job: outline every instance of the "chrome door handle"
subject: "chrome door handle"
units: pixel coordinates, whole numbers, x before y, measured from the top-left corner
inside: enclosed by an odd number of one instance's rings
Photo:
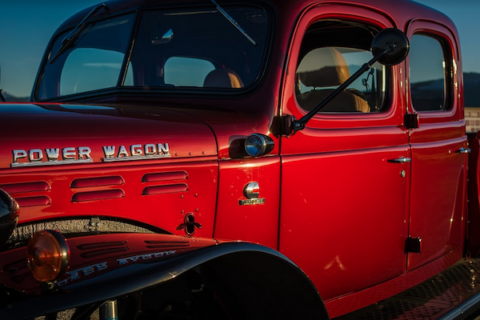
[[[455,152],[458,153],[462,153],[466,154],[471,153],[471,149],[469,148],[462,148],[464,147],[461,148]]]
[[[388,162],[397,163],[409,163],[411,162],[411,158],[403,157],[399,157],[401,158],[393,159],[388,160]]]

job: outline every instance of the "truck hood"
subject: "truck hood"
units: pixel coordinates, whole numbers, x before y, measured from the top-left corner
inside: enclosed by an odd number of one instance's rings
[[[187,115],[168,110],[148,108],[120,108],[101,106],[64,105],[56,104],[1,104],[0,109],[0,118],[2,122],[0,129],[0,169],[64,165],[141,160],[145,161],[166,158],[184,158],[212,156],[218,154],[214,135],[207,125]]]
[[[162,230],[168,233],[183,235],[189,230],[187,218],[195,222],[195,236],[212,237],[213,231],[218,179],[217,143],[210,127],[194,117],[171,110],[146,107],[120,107],[53,104],[0,104],[0,184],[0,188],[10,194],[20,205],[19,223],[14,236],[21,240],[32,230],[31,226],[41,224],[41,228],[49,228],[68,233],[89,232],[102,232],[142,230]]]

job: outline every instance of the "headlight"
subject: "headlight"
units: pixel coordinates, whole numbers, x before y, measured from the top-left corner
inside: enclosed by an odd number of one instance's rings
[[[269,137],[265,135],[261,134],[252,134],[247,137],[245,144],[245,149],[248,155],[255,157],[261,156],[269,153],[273,150],[274,146],[274,140]]]

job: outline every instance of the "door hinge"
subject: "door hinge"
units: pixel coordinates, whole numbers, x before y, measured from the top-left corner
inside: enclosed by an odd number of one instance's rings
[[[281,116],[275,116],[273,120],[272,131],[273,134],[278,137],[279,136],[287,136],[287,137],[293,134],[294,134],[293,125],[294,125],[295,117],[294,117],[290,115],[285,115]]]
[[[419,122],[420,122],[418,113],[411,113],[413,114],[407,113],[404,117],[405,126],[409,129],[414,129],[419,128]]]
[[[406,239],[405,246],[405,253],[421,253],[422,244],[421,239],[422,238],[413,238],[409,237]]]

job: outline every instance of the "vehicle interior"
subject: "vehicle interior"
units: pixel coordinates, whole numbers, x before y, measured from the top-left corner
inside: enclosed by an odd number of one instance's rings
[[[351,22],[344,22],[324,20],[316,23],[309,27],[302,42],[297,69],[296,96],[300,107],[307,111],[311,110],[342,84],[365,63],[372,58],[370,51],[371,42],[377,32],[375,28]],[[383,110],[386,90],[386,67],[376,62],[370,71],[351,84],[347,89],[343,91],[319,112],[329,112],[342,113],[347,112],[364,113],[379,112]]]

